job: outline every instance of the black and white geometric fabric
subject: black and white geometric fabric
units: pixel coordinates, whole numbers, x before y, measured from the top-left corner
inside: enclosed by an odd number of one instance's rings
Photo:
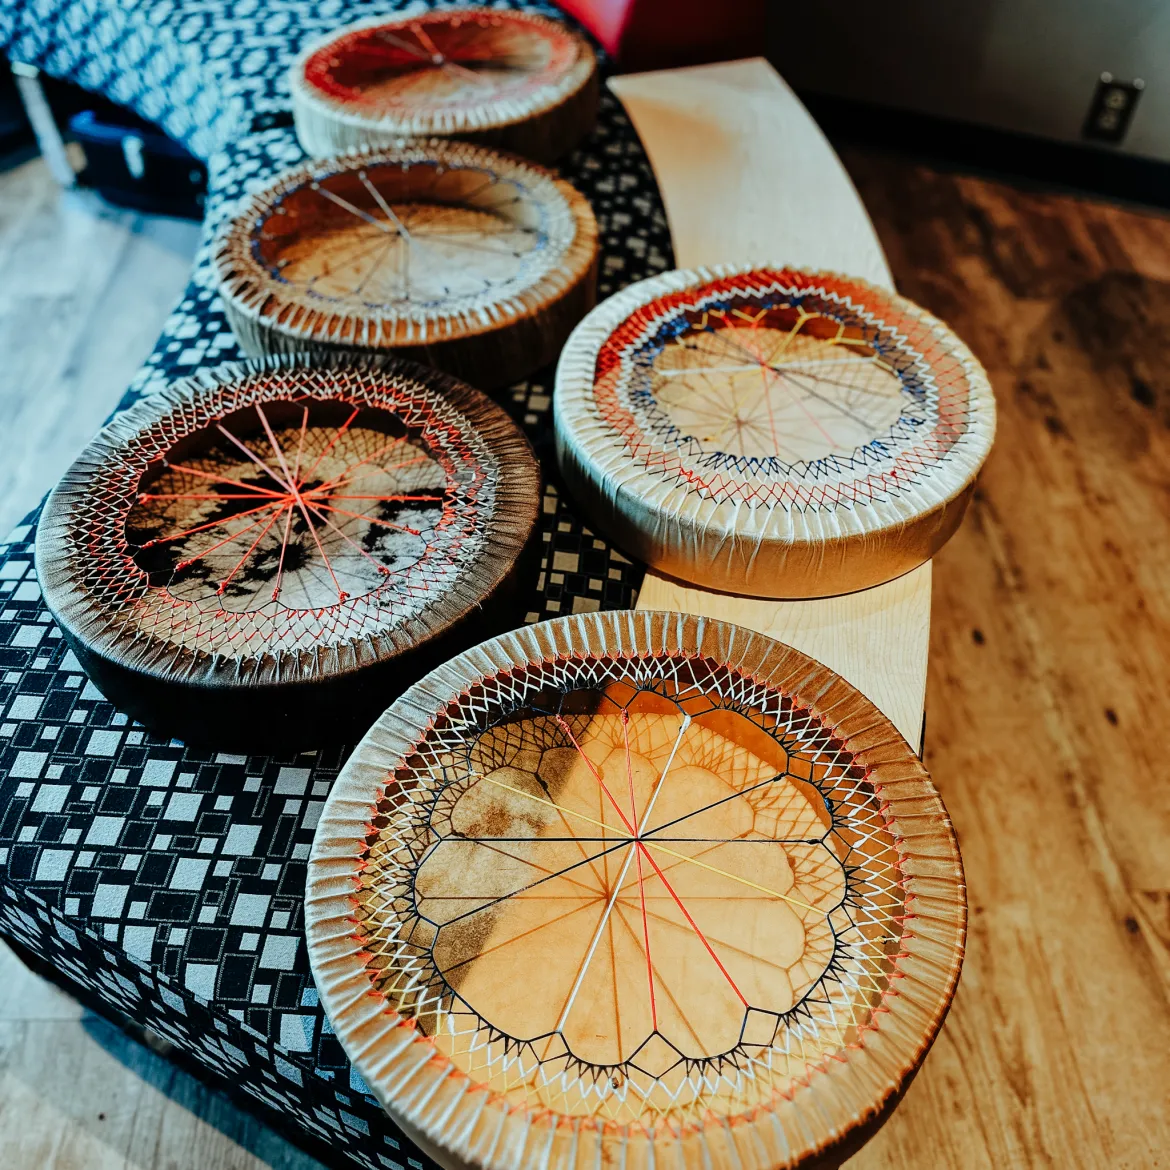
[[[244,1102],[342,1164],[399,1168],[431,1165],[393,1126],[351,1068],[317,1001],[302,936],[305,865],[322,803],[350,748],[340,744],[304,756],[245,756],[195,750],[151,737],[103,699],[68,651],[42,602],[32,565],[36,511],[0,549],[0,932],[51,967],[86,999],[159,1034]],[[0,6],[0,48],[10,57],[108,96],[160,125],[210,165],[207,222],[191,282],[121,408],[200,368],[241,357],[210,281],[208,242],[238,200],[304,157],[291,128],[285,71],[305,40],[369,13],[408,10],[426,5],[346,0],[19,0]],[[583,525],[556,480],[551,417],[551,369],[497,396],[532,439],[544,471],[544,564],[529,605],[528,620],[633,605],[643,571]],[[606,94],[596,132],[560,169],[591,201],[602,232],[600,296],[672,266],[669,233],[649,164],[621,107]],[[523,4],[554,16],[549,4]]]

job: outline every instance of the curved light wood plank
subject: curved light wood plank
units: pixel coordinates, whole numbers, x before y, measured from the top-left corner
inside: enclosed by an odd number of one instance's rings
[[[920,748],[929,636],[930,564],[882,586],[841,596],[791,602],[741,597],[701,589],[657,574],[648,573],[638,600],[638,608],[674,610],[727,620],[764,633],[819,660],[859,688],[889,718],[916,751]]]
[[[801,103],[765,60],[750,60],[612,78],[608,85],[626,108],[655,171],[671,230],[676,262],[681,267],[721,263],[764,261],[845,272],[893,288],[892,277],[870,220],[840,161]],[[856,594],[808,601],[779,602],[744,598],[693,588],[648,571],[638,601],[638,609],[680,609],[732,621],[768,634],[817,658],[865,692],[915,747],[920,743],[925,693],[932,566],[928,563],[897,580]]]
[[[894,282],[872,225],[846,171],[811,116],[767,61],[756,59],[611,78],[608,85],[626,108],[653,166],[667,214],[678,268],[767,260],[807,268],[826,268],[858,276],[892,289]]]

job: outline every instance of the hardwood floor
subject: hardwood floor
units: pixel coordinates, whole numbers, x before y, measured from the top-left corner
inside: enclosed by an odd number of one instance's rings
[[[111,411],[152,347],[188,279],[200,227],[188,221],[140,215],[110,207],[89,191],[62,192],[51,179],[43,162],[37,159],[0,173],[0,432],[7,436],[7,458],[0,462],[0,534],[6,534],[57,480]]]
[[[950,1018],[905,1103],[852,1167],[1156,1167],[1170,1159],[1170,772],[1162,738],[1170,723],[1170,227],[1166,216],[945,173],[896,158],[851,151],[843,155],[877,227],[900,290],[948,320],[986,365],[999,403],[999,431],[974,504],[959,535],[936,559],[925,758],[959,831],[969,888],[971,920],[967,965]]]
[[[1154,1167],[1170,1158],[1170,768],[1161,736],[1170,725],[1170,223],[1165,216],[944,173],[896,158],[850,150],[843,155],[872,214],[900,288],[952,323],[988,367],[1001,406],[998,442],[963,530],[936,560],[926,758],[960,832],[970,891],[971,929],[966,968],[951,1017],[903,1105],[850,1167]],[[59,199],[37,164],[0,176],[0,420],[12,436],[0,475],[0,528],[18,517],[60,473],[113,403],[147,352],[185,278],[190,256],[169,239],[170,226]],[[15,1169],[310,1166],[306,1159],[178,1073],[164,1089],[137,1064],[146,1054],[96,1039],[103,1026],[5,959],[0,966],[0,1161]]]
[[[8,1170],[265,1170],[320,1170],[319,1164],[276,1135],[268,1126],[235,1108],[232,1104],[32,974],[4,948],[0,948],[0,1164]]]

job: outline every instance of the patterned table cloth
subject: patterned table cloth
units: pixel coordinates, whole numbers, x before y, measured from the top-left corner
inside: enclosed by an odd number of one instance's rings
[[[32,513],[0,550],[0,933],[87,1003],[168,1040],[183,1061],[321,1155],[339,1164],[390,1167],[432,1165],[394,1128],[350,1066],[319,1005],[307,963],[302,910],[307,856],[324,799],[350,747],[338,744],[305,755],[248,756],[196,750],[153,737],[113,708],[87,680],[41,601],[31,558],[38,513]],[[146,116],[209,163],[209,193],[204,238],[188,288],[120,409],[196,369],[241,357],[211,284],[207,243],[239,198],[303,157],[291,127],[286,79],[288,64],[305,39],[372,12],[424,6],[341,0],[16,0],[0,7],[0,47],[9,57],[104,94]],[[557,487],[550,410],[552,370],[497,396],[529,433],[545,470],[544,560],[526,620],[633,604],[643,571],[586,528]],[[671,266],[669,233],[649,164],[619,105],[606,94],[596,133],[561,169],[592,201],[602,232],[600,296]]]

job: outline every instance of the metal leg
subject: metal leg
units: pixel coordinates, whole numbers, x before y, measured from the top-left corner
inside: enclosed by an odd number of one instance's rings
[[[67,154],[65,144],[51,112],[40,81],[40,72],[35,66],[13,61],[10,66],[20,93],[23,104],[38,143],[39,148],[52,175],[62,187],[69,188],[75,186],[75,173]]]

